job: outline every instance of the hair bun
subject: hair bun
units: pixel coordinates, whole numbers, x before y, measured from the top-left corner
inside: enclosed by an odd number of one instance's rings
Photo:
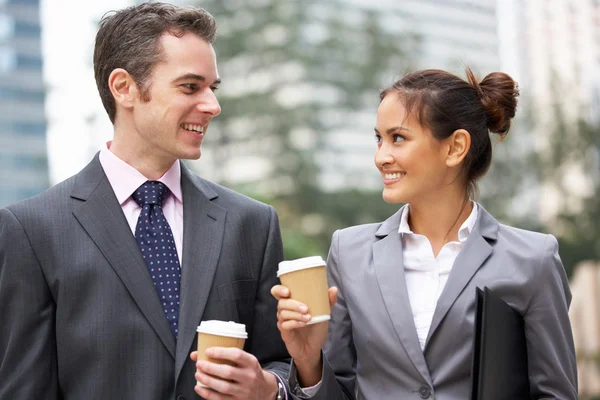
[[[500,134],[503,138],[508,132],[511,125],[511,119],[515,116],[517,104],[517,97],[519,93],[518,85],[508,74],[500,72],[493,72],[489,74],[479,83],[471,70],[467,67],[467,77],[470,84],[474,87],[478,94],[487,115],[488,122],[487,125],[489,130],[493,133]]]

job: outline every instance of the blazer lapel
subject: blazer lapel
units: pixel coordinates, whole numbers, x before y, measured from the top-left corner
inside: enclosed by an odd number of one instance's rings
[[[400,341],[415,367],[429,384],[432,384],[424,355],[420,347],[407,290],[403,265],[402,244],[398,230],[402,209],[383,223],[375,235],[381,238],[372,245],[374,265],[377,280],[386,308]]]
[[[226,210],[210,200],[218,197],[217,193],[203,180],[192,173],[182,164],[182,184],[184,216],[183,252],[182,263],[181,300],[179,315],[179,330],[176,355],[176,377],[178,376],[189,353],[211,289],[222,245],[225,227]]]
[[[71,195],[72,197],[84,201],[74,207],[73,214],[103,254],[117,274],[171,355],[175,358],[175,342],[145,263],[142,257],[135,239],[107,178],[96,155],[92,162],[77,176]]]
[[[482,206],[478,204],[478,218],[474,228],[467,240],[464,247],[457,257],[454,263],[446,284],[441,294],[436,307],[426,342],[425,347],[426,351],[427,345],[451,307],[470,281],[477,271],[488,258],[492,254],[493,248],[487,240],[496,240],[499,227],[498,223]]]

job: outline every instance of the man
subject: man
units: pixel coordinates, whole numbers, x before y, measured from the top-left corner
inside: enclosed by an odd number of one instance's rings
[[[283,255],[277,216],[273,208],[197,177],[178,160],[199,158],[201,145],[211,119],[221,112],[214,92],[220,83],[213,47],[216,26],[212,16],[202,9],[181,8],[154,2],[124,9],[103,18],[96,38],[94,68],[99,93],[114,127],[114,137],[81,172],[35,197],[0,210],[0,399],[88,399],[180,399],[275,399],[282,396],[281,383],[287,380],[288,356],[276,326],[276,302],[268,292],[276,282],[276,268]],[[196,361],[196,327],[204,320],[234,321],[245,324],[249,336],[244,350],[213,348],[210,357],[232,362],[234,366]],[[215,390],[197,386],[197,380]]]

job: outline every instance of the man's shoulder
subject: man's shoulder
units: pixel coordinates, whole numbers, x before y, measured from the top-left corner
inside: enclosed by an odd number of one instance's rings
[[[263,202],[259,201],[239,192],[203,178],[193,173],[194,179],[199,186],[206,188],[210,191],[213,191],[216,195],[213,201],[222,206],[228,209],[234,209],[239,211],[246,210],[267,211],[271,206]]]
[[[43,211],[59,207],[63,204],[66,204],[69,197],[75,181],[75,176],[73,176],[59,183],[54,185],[40,193],[36,195],[8,206],[6,208],[16,215],[37,210]]]

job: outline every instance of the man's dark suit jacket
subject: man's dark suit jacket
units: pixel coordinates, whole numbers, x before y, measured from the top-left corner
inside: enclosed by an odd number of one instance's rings
[[[197,177],[182,165],[182,182],[184,217],[181,294],[178,341],[173,337],[147,268],[132,232],[96,155],[93,161],[78,174],[37,196],[0,210],[0,400],[63,400],[132,400],[199,399],[193,390],[195,366],[188,356],[196,347],[196,328],[202,320],[234,321],[246,325],[249,336],[244,349],[255,355],[264,367],[287,379],[288,355],[276,326],[276,301],[270,296],[270,288],[277,282],[276,269],[283,255],[277,215],[274,208]]]

